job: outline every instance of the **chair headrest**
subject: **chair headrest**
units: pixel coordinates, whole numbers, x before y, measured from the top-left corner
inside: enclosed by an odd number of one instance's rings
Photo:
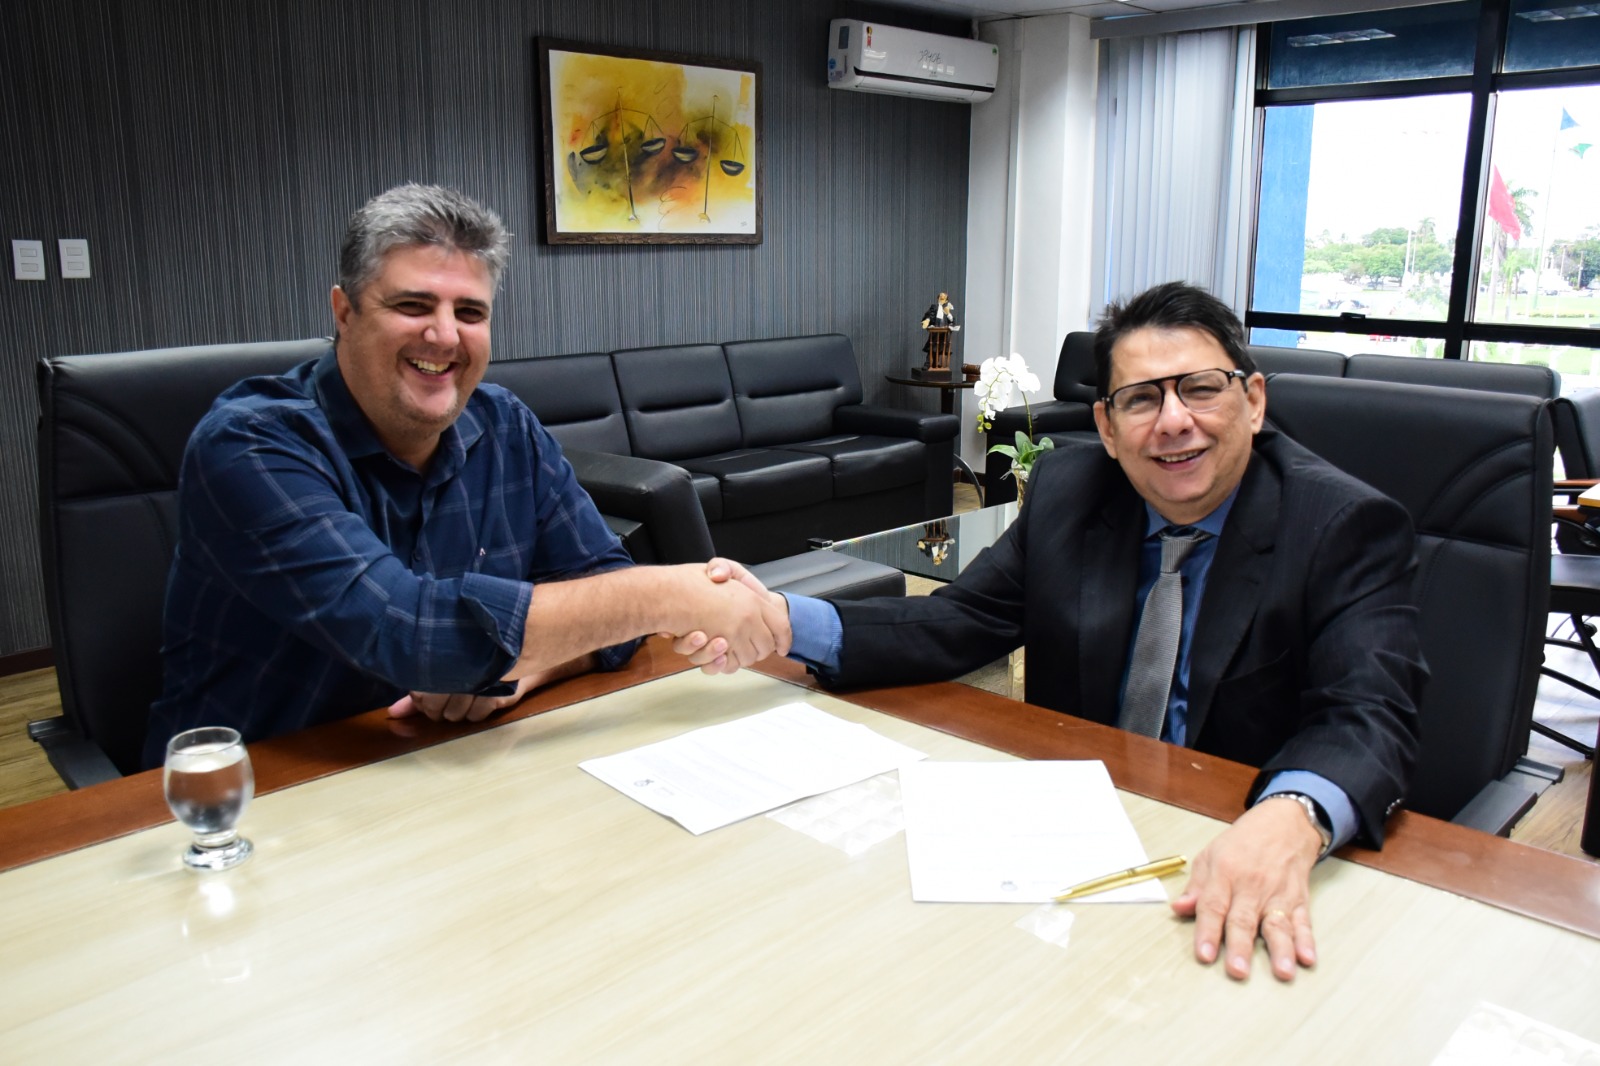
[[[39,395],[50,432],[40,459],[51,464],[56,499],[173,488],[189,436],[220,393],[246,377],[279,373],[331,351],[332,340],[325,338],[296,341],[172,348],[119,353],[57,356],[38,364]]]

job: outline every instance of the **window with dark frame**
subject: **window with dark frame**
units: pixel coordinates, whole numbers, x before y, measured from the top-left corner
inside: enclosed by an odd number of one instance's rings
[[[1492,361],[1546,363],[1561,372],[1564,391],[1600,386],[1600,3],[1472,0],[1296,20],[1259,26],[1257,90],[1261,161],[1252,290],[1246,321],[1254,343]]]

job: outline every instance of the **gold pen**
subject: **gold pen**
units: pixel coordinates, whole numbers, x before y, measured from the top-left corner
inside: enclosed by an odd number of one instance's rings
[[[1083,896],[1104,891],[1147,880],[1160,878],[1181,870],[1187,863],[1186,857],[1180,855],[1161,859],[1083,882],[1067,889],[1061,894],[1054,897],[1055,902],[1064,902]]]

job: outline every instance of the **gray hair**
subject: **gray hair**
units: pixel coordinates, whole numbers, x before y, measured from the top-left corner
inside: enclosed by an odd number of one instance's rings
[[[510,235],[497,214],[452,188],[408,182],[375,196],[351,216],[341,246],[338,283],[352,303],[359,305],[359,295],[377,274],[386,255],[396,248],[410,246],[435,246],[475,256],[487,267],[495,291],[509,259]]]

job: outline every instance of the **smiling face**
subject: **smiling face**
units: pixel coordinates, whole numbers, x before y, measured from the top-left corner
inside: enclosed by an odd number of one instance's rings
[[[488,268],[475,256],[435,246],[402,246],[387,253],[376,276],[363,289],[358,307],[337,285],[332,292],[333,311],[338,328],[337,355],[342,377],[381,442],[397,457],[422,470],[437,448],[441,433],[453,423],[483,376],[490,352],[490,314],[494,288]]]
[[[1218,408],[1201,414],[1189,410],[1178,397],[1172,383],[1165,383],[1162,405],[1156,417],[1141,422],[1109,409],[1102,400],[1093,407],[1096,424],[1107,452],[1116,459],[1138,493],[1168,521],[1182,526],[1196,522],[1215,510],[1240,482],[1250,459],[1253,437],[1261,427],[1266,405],[1264,377],[1253,373],[1240,388],[1231,381]],[[1110,392],[1129,384],[1206,369],[1235,367],[1221,344],[1209,333],[1199,329],[1145,327],[1126,334],[1113,347]]]

